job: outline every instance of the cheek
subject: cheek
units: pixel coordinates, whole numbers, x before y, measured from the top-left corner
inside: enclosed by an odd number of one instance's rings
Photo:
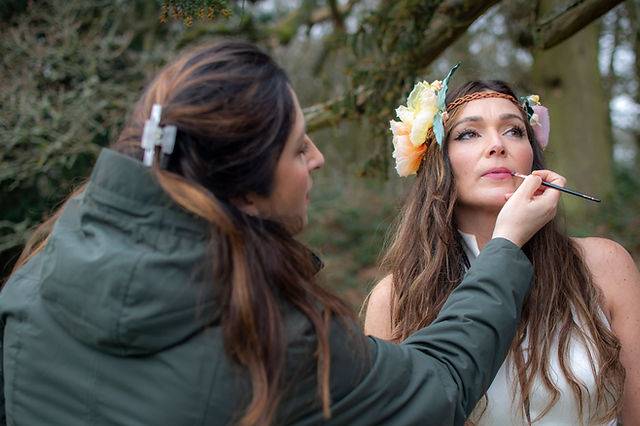
[[[286,176],[283,180],[284,184],[284,196],[288,199],[289,203],[298,203],[306,198],[308,187],[308,172],[306,168],[303,164],[295,163],[290,167]]]
[[[519,168],[528,172],[532,171],[533,165],[533,150],[531,145],[527,144],[520,149],[517,156]]]
[[[466,180],[476,161],[471,151],[455,145],[451,145],[448,154],[449,160],[456,183],[456,187],[464,186]]]

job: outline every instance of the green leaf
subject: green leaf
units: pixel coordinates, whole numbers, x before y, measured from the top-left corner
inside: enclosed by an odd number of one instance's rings
[[[441,112],[445,110],[445,101],[448,88],[448,84],[450,79],[461,64],[461,62],[459,62],[451,68],[442,82],[442,89],[438,93],[438,108]]]
[[[433,127],[436,140],[439,146],[442,147],[444,138],[444,129],[441,111],[437,111],[435,116],[434,118],[434,122]]]

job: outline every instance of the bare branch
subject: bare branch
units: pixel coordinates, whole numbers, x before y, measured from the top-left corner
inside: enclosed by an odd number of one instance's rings
[[[345,98],[339,97],[334,99],[307,107],[303,109],[307,131],[311,132],[337,124],[342,120],[355,114],[350,111],[340,106]],[[365,103],[371,92],[362,88],[356,91],[356,109],[361,107]]]
[[[316,9],[311,15],[310,24],[316,24],[321,23],[330,19],[339,20],[343,24],[343,20],[345,15],[349,14],[355,5],[362,0],[350,0],[343,6],[337,5],[335,0],[329,0],[329,7],[324,7]]]
[[[348,15],[354,7],[360,0],[350,0],[343,6],[335,5],[335,10],[332,10],[331,6],[326,6],[320,7],[314,10],[308,15],[300,8],[296,8],[284,17],[276,22],[271,29],[267,33],[272,35],[271,44],[287,44],[296,33],[299,28],[304,25],[311,26],[319,24],[332,19],[336,20],[336,16],[339,16],[339,22],[343,22],[344,16]]]
[[[341,100],[340,98],[334,99],[325,102],[312,105],[303,109],[303,113],[305,118],[307,132],[311,132],[337,124],[345,117],[345,114],[337,113],[334,110],[334,105],[338,105]]]
[[[544,49],[548,49],[556,45],[565,40],[623,1],[624,0],[575,0],[568,4],[560,11],[552,16],[545,17],[538,20],[537,24],[533,31],[535,45],[539,48]]]
[[[305,26],[311,26],[322,23],[335,18],[334,13],[338,13],[342,22],[344,22],[344,17],[348,15],[356,4],[362,0],[349,0],[345,5],[341,6],[336,5],[337,9],[333,13],[329,6],[320,7],[310,12],[299,7],[292,10],[283,17],[266,27],[258,26],[247,27],[242,25],[234,25],[227,23],[220,23],[214,26],[208,25],[200,25],[188,32],[181,44],[187,44],[193,40],[208,35],[237,36],[247,37],[247,33],[249,30],[249,38],[254,41],[261,41],[273,47],[288,44],[296,35],[300,27]]]
[[[340,10],[338,3],[337,5],[337,0],[328,0],[328,2],[335,28],[340,31],[344,31],[345,27],[344,24],[343,15]]]

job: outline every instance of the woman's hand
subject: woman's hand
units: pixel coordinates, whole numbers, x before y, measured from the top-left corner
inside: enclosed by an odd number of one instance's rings
[[[507,239],[521,247],[540,229],[555,216],[560,195],[560,191],[541,186],[542,180],[561,186],[565,185],[566,179],[558,174],[548,170],[536,170],[526,177],[516,191],[512,194],[507,194],[507,201],[498,215],[492,238],[501,237]]]

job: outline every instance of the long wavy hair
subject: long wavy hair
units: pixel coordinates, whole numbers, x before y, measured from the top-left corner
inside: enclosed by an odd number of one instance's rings
[[[332,318],[353,324],[354,316],[348,305],[316,283],[317,263],[311,252],[294,238],[282,224],[244,214],[230,201],[251,193],[268,196],[273,189],[275,167],[292,130],[295,114],[293,98],[286,73],[267,55],[252,44],[238,41],[224,41],[190,50],[165,67],[148,87],[136,106],[128,123],[112,148],[137,159],[143,158],[140,143],[144,123],[156,102],[163,106],[161,125],[174,125],[178,128],[175,149],[165,169],[154,167],[154,173],[161,187],[178,205],[210,223],[211,285],[221,288],[222,324],[225,349],[233,360],[248,370],[253,393],[238,420],[241,425],[270,424],[275,420],[279,403],[286,388],[283,378],[286,368],[286,342],[281,308],[282,300],[294,306],[306,316],[314,328],[317,339],[317,379],[319,396],[325,419],[330,417],[329,375],[330,371],[329,329]],[[64,206],[35,231],[16,265],[16,270],[46,245],[50,231]],[[72,196],[85,190],[83,185]]]
[[[620,344],[599,313],[603,306],[603,296],[596,286],[578,248],[553,220],[536,233],[522,249],[534,266],[533,284],[523,307],[522,316],[510,353],[520,391],[520,407],[526,419],[532,423],[528,408],[535,377],[540,377],[552,396],[539,418],[548,412],[561,396],[554,382],[550,364],[554,337],[558,338],[557,354],[562,372],[571,386],[581,414],[587,409],[593,421],[614,419],[621,408],[624,370],[619,360]],[[383,258],[383,267],[392,277],[391,323],[394,340],[399,341],[433,321],[449,295],[461,281],[469,263],[464,252],[454,214],[457,196],[455,183],[445,141],[442,151],[436,143],[430,143],[414,183],[404,204]],[[583,397],[593,397],[574,375],[568,358],[571,338],[576,338],[592,349],[590,361],[596,380],[595,408],[592,403],[585,407]],[[500,81],[471,81],[447,95],[447,105],[467,94],[485,91],[494,91],[516,97],[508,85]],[[543,155],[523,109],[521,111],[527,135],[533,150],[533,169],[543,169]],[[444,127],[447,136],[461,108],[452,110]],[[526,357],[523,350],[525,343],[529,348]]]

